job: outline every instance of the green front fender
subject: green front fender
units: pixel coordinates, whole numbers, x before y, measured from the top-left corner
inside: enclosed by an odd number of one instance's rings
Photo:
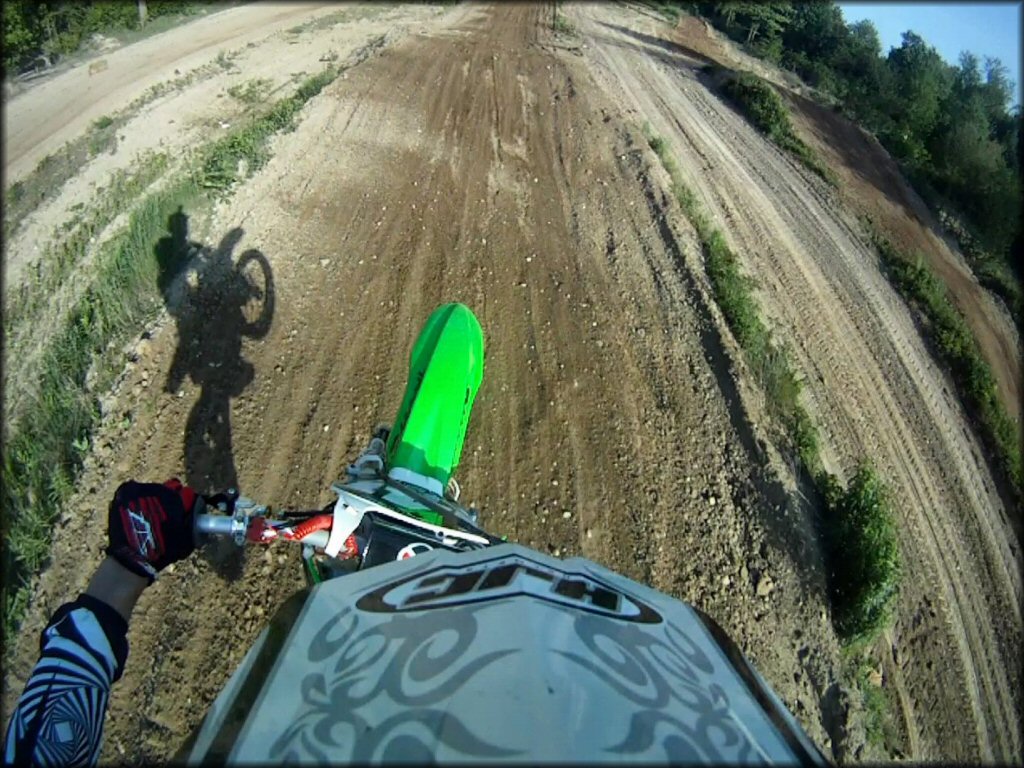
[[[429,317],[412,348],[409,375],[403,399],[387,442],[387,466],[390,477],[420,485],[440,495],[458,465],[473,402],[482,380],[484,344],[481,327],[471,310],[463,304],[450,303],[438,307]]]

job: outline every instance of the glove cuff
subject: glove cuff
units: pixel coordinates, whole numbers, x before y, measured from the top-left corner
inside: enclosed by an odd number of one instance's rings
[[[156,569],[148,563],[142,563],[138,559],[133,557],[129,547],[115,547],[109,544],[105,550],[105,554],[113,558],[122,566],[134,574],[147,579],[150,586],[155,579],[157,574]]]

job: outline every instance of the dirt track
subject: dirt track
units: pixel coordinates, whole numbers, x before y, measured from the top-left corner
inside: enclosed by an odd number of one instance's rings
[[[878,271],[873,253],[824,186],[764,139],[699,81],[696,68],[703,62],[624,27],[622,17],[597,5],[581,8],[586,40],[606,88],[669,139],[687,179],[760,286],[760,298],[773,326],[794,352],[797,369],[805,374],[809,409],[824,429],[827,464],[846,475],[861,457],[872,457],[893,486],[895,504],[900,513],[906,577],[893,637],[891,675],[901,675],[909,742],[920,759],[1009,760],[1021,754],[1017,728],[1020,676],[1014,659],[1020,644],[1020,558],[1013,531],[965,416],[915,330],[908,311]],[[964,690],[966,702],[948,694]]]
[[[601,25],[597,6],[572,11],[589,47],[578,56],[548,32],[547,5],[457,7],[348,72],[311,103],[298,130],[277,140],[273,161],[218,211],[209,228],[207,270],[181,280],[182,299],[142,343],[68,515],[55,536],[55,565],[42,576],[4,696],[8,707],[35,658],[37,633],[51,610],[86,581],[101,556],[103,504],[124,477],[157,478],[176,473],[206,492],[237,483],[246,494],[281,505],[324,504],[328,486],[399,403],[411,341],[428,312],[442,301],[461,300],[475,309],[487,338],[486,370],[464,452],[459,481],[490,531],[559,555],[581,554],[693,603],[715,617],[744,649],[827,755],[856,758],[860,735],[844,732],[838,646],[830,626],[819,558],[800,510],[787,507],[780,481],[762,466],[756,399],[736,377],[735,350],[707,296],[695,235],[665,198],[664,176],[638,130],[644,118],[670,139],[687,175],[762,283],[764,302],[809,380],[809,404],[827,432],[832,466],[845,470],[866,451],[893,480],[904,512],[907,575],[888,673],[904,691],[915,757],[1018,759],[1015,648],[1020,639],[1018,552],[1009,552],[981,456],[908,318],[852,232],[809,180],[675,64],[671,68],[629,37]],[[272,549],[239,562],[230,553],[209,552],[177,567],[146,593],[132,622],[128,668],[113,694],[103,759],[141,761],[170,757],[180,747],[272,611],[300,582],[296,558]],[[273,272],[275,310],[267,333],[247,335],[230,263],[252,248],[263,254]]]
[[[85,65],[80,65],[66,73],[33,87],[5,105],[5,131],[4,172],[7,185],[17,181],[33,169],[39,161],[85,130],[92,121],[123,106],[150,86],[166,78],[175,69],[185,70],[221,49],[245,44],[257,37],[291,25],[319,11],[329,10],[331,5],[323,3],[259,3],[231,9],[189,23],[165,33],[117,50],[104,57],[107,67],[94,73]]]

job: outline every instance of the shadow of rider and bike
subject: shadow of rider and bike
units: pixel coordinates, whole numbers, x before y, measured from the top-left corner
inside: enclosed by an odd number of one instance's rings
[[[177,324],[178,343],[163,391],[177,395],[187,379],[200,389],[184,428],[185,482],[206,495],[238,487],[231,427],[231,400],[242,394],[255,378],[254,366],[243,355],[242,340],[263,338],[269,331],[274,315],[274,287],[272,270],[264,254],[254,249],[245,250],[236,260],[235,252],[244,230],[234,227],[213,247],[190,240],[188,215],[180,208],[168,218],[168,233],[156,244],[155,253],[159,267],[158,286],[168,310]],[[223,578],[238,578],[242,560],[231,544],[210,550],[207,559]]]

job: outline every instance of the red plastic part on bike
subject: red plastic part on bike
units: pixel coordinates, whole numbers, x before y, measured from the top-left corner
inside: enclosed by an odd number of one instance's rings
[[[265,518],[261,516],[253,517],[250,522],[246,532],[246,540],[253,543],[268,544],[277,538],[278,534],[277,530],[266,522]]]
[[[333,524],[333,515],[318,515],[304,521],[295,527],[291,533],[286,533],[284,538],[295,540],[301,540],[313,532],[321,530],[330,530]]]

